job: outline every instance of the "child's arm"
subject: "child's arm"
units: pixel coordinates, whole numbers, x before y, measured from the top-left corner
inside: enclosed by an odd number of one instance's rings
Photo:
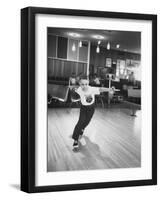
[[[102,92],[114,92],[114,89],[112,88],[108,88],[103,87],[99,88],[99,91]]]

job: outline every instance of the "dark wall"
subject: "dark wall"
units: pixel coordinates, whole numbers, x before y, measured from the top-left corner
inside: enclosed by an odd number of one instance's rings
[[[81,73],[85,75],[87,74],[87,68],[88,48],[88,44],[87,42],[83,42],[82,47],[78,47],[78,40],[74,40],[63,37],[51,35],[48,35],[48,48],[47,46],[48,52],[47,51],[48,61],[48,77],[49,79],[53,79],[57,77],[65,78],[69,78],[72,74],[73,72],[77,75]],[[73,42],[75,43],[76,47],[76,51],[73,52],[72,49]],[[77,56],[78,48],[79,48],[79,55],[77,60]],[[67,48],[68,50],[68,59],[67,56]]]
[[[48,35],[48,46],[47,47],[48,51],[47,55],[48,53],[48,57],[56,57],[56,36],[50,35]]]
[[[87,65],[88,64],[75,62],[62,60],[56,59],[54,59],[48,58],[48,79],[51,80],[57,78],[69,78],[73,72],[77,75],[81,73],[85,75],[86,75],[87,69]]]
[[[67,38],[62,37],[58,37],[58,51],[57,49],[58,55],[57,53],[58,58],[68,59],[67,58],[67,42],[68,42]]]

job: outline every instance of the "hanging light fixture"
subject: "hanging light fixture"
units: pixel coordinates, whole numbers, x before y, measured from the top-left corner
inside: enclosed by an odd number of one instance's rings
[[[99,46],[101,42],[99,39],[98,44],[96,49],[96,53],[100,53],[100,47]]]
[[[99,53],[100,51],[100,49],[99,44],[96,49],[96,53]]]
[[[116,47],[117,49],[120,48],[120,44],[117,44]]]
[[[76,47],[74,42],[72,46],[72,51],[76,51]]]
[[[110,50],[110,43],[108,41],[107,46],[107,50]]]
[[[100,39],[98,42],[98,45],[102,44],[101,43]]]
[[[79,47],[82,47],[82,41],[80,39],[79,43]]]

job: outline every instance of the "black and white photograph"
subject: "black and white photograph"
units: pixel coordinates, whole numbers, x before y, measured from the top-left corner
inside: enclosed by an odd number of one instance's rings
[[[90,11],[79,10],[43,8],[32,7],[22,10],[22,86],[22,113],[27,113],[22,120],[22,137],[21,148],[22,152],[21,173],[22,190],[31,192],[72,190],[117,187],[147,185],[153,185],[157,183],[156,121],[156,42],[156,16],[140,14]]]
[[[141,135],[142,108],[141,93],[142,87],[141,70],[142,66],[141,59],[141,32],[137,31],[132,31],[87,29],[52,27],[47,27],[47,172],[68,171],[93,170],[135,168],[141,168]]]

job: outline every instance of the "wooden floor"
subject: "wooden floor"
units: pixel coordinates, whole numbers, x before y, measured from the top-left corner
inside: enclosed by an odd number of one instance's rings
[[[99,169],[118,168],[132,168],[141,166],[141,110],[136,111],[137,117],[130,116],[131,112],[129,109],[123,108],[108,108],[104,109],[100,108],[96,108],[96,110],[91,122],[85,130],[83,139],[80,143],[80,149],[78,152],[74,152],[72,147],[73,141],[71,137],[73,130],[78,119],[79,113],[79,108],[49,108],[48,111],[48,159],[47,166],[48,172],[58,171],[77,170]]]

